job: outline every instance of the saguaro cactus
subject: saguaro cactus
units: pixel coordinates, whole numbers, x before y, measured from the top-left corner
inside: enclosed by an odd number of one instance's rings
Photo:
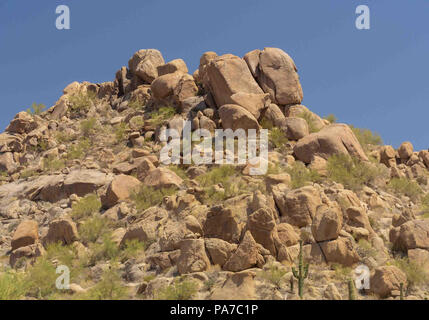
[[[404,300],[404,284],[402,283],[400,283],[400,300]]]
[[[304,281],[307,277],[308,275],[309,265],[308,263],[304,264],[303,257],[303,242],[301,239],[299,243],[300,244],[299,259],[298,266],[298,270],[294,267],[292,267],[292,271],[293,275],[298,281],[298,293],[300,298],[302,299],[303,297],[303,293]]]
[[[354,283],[352,279],[349,279],[348,284],[348,290],[349,300],[356,300],[356,292]]]

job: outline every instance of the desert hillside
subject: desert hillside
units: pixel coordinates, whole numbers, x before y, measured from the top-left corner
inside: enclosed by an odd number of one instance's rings
[[[139,50],[116,74],[114,81],[101,83],[75,82],[68,85],[55,105],[48,109],[36,102],[29,110],[18,113],[0,137],[0,299],[315,299],[319,300],[378,299],[426,299],[429,295],[429,150],[414,151],[412,143],[405,142],[396,150],[371,131],[339,123],[327,108],[324,119],[302,104],[304,94],[294,60],[281,49],[267,48],[248,52],[243,58],[230,54],[219,56],[213,51],[202,54],[198,70],[191,74],[182,58],[167,62],[156,49]],[[190,121],[193,131],[200,129],[212,133],[219,129],[268,131],[267,171],[257,175],[251,174],[254,164],[166,164],[159,156],[166,143],[161,134],[167,128],[182,132],[184,120]],[[70,285],[63,290],[57,287],[58,269],[63,265],[70,271]],[[369,289],[356,288],[357,266],[369,283]]]

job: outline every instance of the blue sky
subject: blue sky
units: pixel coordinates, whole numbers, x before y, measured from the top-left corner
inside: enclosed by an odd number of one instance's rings
[[[289,53],[297,64],[304,92],[303,104],[322,116],[332,113],[341,121],[378,132],[386,144],[397,146],[404,141],[411,141],[417,149],[427,149],[429,145],[428,121],[429,117],[429,0],[402,1],[398,0],[357,1],[349,0],[284,0],[272,1],[236,0],[198,1],[128,0],[118,1],[102,0],[44,1],[0,0],[0,130],[4,129],[16,113],[27,108],[34,102],[52,106],[60,96],[64,87],[74,81],[104,82],[113,80],[115,73],[138,49],[155,48],[162,52],[166,61],[178,58],[184,59],[192,73],[198,67],[200,55],[206,51],[215,51],[219,54],[232,53],[241,56],[255,48],[278,47]],[[71,12],[71,30],[58,31],[55,27],[56,5],[69,5]],[[363,31],[355,28],[356,7],[362,4],[368,5],[371,11],[371,29]]]

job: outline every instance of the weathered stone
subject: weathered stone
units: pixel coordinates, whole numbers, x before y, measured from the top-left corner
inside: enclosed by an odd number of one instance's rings
[[[384,266],[376,268],[376,269],[370,280],[370,290],[382,298],[386,298],[393,293],[392,291],[400,289],[400,284],[403,283],[405,289],[406,288],[407,282],[407,278],[405,274],[398,268],[394,266]]]
[[[264,263],[264,258],[260,255],[257,244],[251,235],[250,231],[247,231],[243,239],[235,252],[231,256],[225,264],[223,268],[224,270],[236,272],[248,269],[257,266],[261,267]]]
[[[318,242],[333,240],[337,239],[339,235],[342,225],[342,216],[339,210],[325,206],[320,206],[317,210],[317,212],[313,220],[311,228],[314,239]]]
[[[129,62],[129,69],[132,73],[136,75],[141,79],[150,84],[154,79],[158,77],[158,67],[164,65],[165,63],[161,53],[157,50],[153,49],[147,49],[145,50],[140,50],[133,55]]]
[[[50,222],[48,232],[46,236],[44,237],[43,242],[45,246],[52,243],[56,243],[60,242],[63,244],[67,245],[71,244],[79,238],[77,228],[75,223],[71,219],[64,218],[60,219],[54,220]]]
[[[219,115],[222,121],[222,125],[224,129],[231,129],[234,131],[238,129],[242,129],[246,130],[253,129],[259,129],[259,125],[257,120],[249,111],[238,105],[228,104],[222,106],[219,110]]]
[[[132,192],[137,190],[142,183],[137,179],[132,176],[124,175],[118,175],[112,181],[107,189],[106,194],[102,198],[102,202],[104,207],[109,208],[113,207],[113,206],[122,201],[127,200],[131,196]]]
[[[12,238],[11,244],[12,250],[16,250],[16,249],[34,244],[38,241],[38,223],[33,220],[23,220],[18,226]]]
[[[190,239],[182,241],[180,249],[181,253],[178,259],[177,264],[179,274],[184,274],[204,271],[208,269],[210,265],[210,261],[206,254],[205,247],[203,239]]]

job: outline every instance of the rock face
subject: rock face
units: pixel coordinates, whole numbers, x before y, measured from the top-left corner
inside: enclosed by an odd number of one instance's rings
[[[152,49],[147,49],[145,50],[140,50],[133,55],[128,64],[131,72],[147,83],[151,84],[153,80],[158,77],[158,67],[163,66],[165,62],[162,55],[158,50]]]
[[[12,250],[15,250],[19,248],[31,245],[37,242],[38,238],[38,225],[36,221],[30,220],[25,220],[20,223],[15,232],[13,236],[11,244]]]
[[[137,190],[141,183],[139,180],[131,176],[124,175],[120,175],[115,177],[109,186],[106,192],[106,195],[102,198],[102,202],[104,207],[108,208],[112,207],[121,201],[126,200],[131,196],[132,192]]]
[[[317,132],[309,135],[298,141],[294,149],[294,153],[297,158],[305,163],[311,163],[315,156],[318,156],[326,159],[330,156],[336,154],[346,154],[355,157],[364,161],[369,161],[361,146],[352,131],[347,125],[341,124],[333,124]]]
[[[371,286],[371,291],[376,294],[382,298],[386,298],[395,290],[399,291],[401,282],[403,283],[405,289],[407,284],[407,278],[405,274],[401,270],[394,266],[383,266],[377,268],[374,273],[370,280]]]
[[[291,57],[282,50],[277,48],[265,48],[263,51],[255,50],[245,55],[244,59],[263,90],[270,94],[272,102],[281,105],[300,104],[303,98],[303,92],[300,84],[296,66]]]
[[[145,185],[157,188],[172,188],[170,187],[178,188],[182,185],[183,181],[179,176],[169,169],[160,167],[150,171],[144,180]]]
[[[311,227],[314,239],[318,242],[333,240],[337,239],[341,229],[342,225],[342,217],[341,213],[337,210],[324,206],[318,208],[316,215],[313,220]]]
[[[238,243],[240,239],[242,227],[237,216],[235,216],[232,210],[228,208],[218,207],[213,207],[208,213],[205,221],[203,225],[203,229],[204,235],[208,238],[218,238],[228,242]]]
[[[66,245],[70,245],[79,238],[76,225],[72,220],[68,219],[59,219],[57,220],[53,220],[49,225],[48,234],[44,237],[43,241],[45,245],[53,243],[58,243],[58,242],[62,243]]]
[[[206,254],[204,240],[200,239],[196,240],[192,239],[182,241],[180,249],[181,253],[178,259],[177,264],[178,270],[180,274],[185,274],[189,273],[205,271],[210,266],[210,262]]]
[[[309,130],[307,122],[304,119],[300,118],[295,118],[291,117],[285,119],[286,135],[288,139],[293,140],[299,140],[303,138],[309,134]]]
[[[231,129],[234,131],[238,129],[242,129],[246,130],[253,129],[257,130],[259,127],[258,121],[256,120],[252,114],[245,109],[238,105],[228,104],[222,106],[219,110],[219,115],[222,121],[222,125],[224,129]]]
[[[31,115],[26,112],[20,112],[14,118],[6,129],[6,132],[19,134],[28,133],[33,130],[37,127],[37,123],[36,123]]]
[[[413,154],[413,145],[409,142],[406,142],[402,143],[398,150],[399,157],[400,157],[403,162],[407,161]]]
[[[400,227],[394,228],[390,231],[390,240],[396,249],[406,251],[410,249],[424,249],[429,250],[429,221],[425,220],[412,220],[414,221],[409,221],[401,225]]]
[[[258,265],[260,266],[264,264],[264,258],[260,255],[258,247],[250,232],[246,232],[244,237],[238,248],[232,255],[229,259],[224,266],[224,270],[236,272],[245,270],[253,267]]]
[[[333,263],[338,263],[345,266],[351,266],[355,264],[360,260],[359,256],[354,248],[353,244],[350,239],[346,238],[338,238],[337,240],[324,242],[320,243],[320,247],[327,261]]]

